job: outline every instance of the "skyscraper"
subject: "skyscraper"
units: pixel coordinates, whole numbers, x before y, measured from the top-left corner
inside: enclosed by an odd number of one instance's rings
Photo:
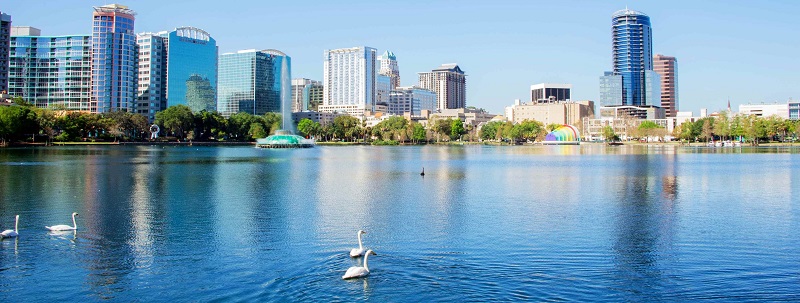
[[[379,57],[380,66],[379,69],[379,74],[389,76],[391,80],[391,91],[400,86],[400,77],[398,64],[395,56],[392,52],[387,50],[383,55]]]
[[[0,11],[0,91],[6,91],[8,88],[9,62],[10,30],[11,32],[11,16]]]
[[[218,50],[215,40],[208,33],[201,29],[193,27],[181,27],[173,30],[154,33],[142,33],[137,36],[137,43],[139,47],[139,93],[137,99],[136,111],[149,116],[170,106],[181,104],[186,105],[196,112],[203,110],[216,110],[216,97]]]
[[[10,70],[8,93],[12,95],[21,97],[38,107],[43,108],[54,106],[61,106],[65,109],[70,110],[89,111],[91,96],[91,48],[92,44],[90,35],[51,36],[40,36],[40,30],[32,27],[13,27],[12,32],[9,70]]]
[[[419,72],[419,86],[437,93],[438,110],[464,108],[466,107],[466,75],[456,63],[451,64],[445,64],[429,72]]]
[[[660,75],[661,97],[661,102],[660,106],[665,109],[667,117],[675,117],[679,109],[678,88],[678,75],[677,77],[678,66],[677,59],[674,57],[657,54],[654,57],[654,70]]]
[[[255,115],[262,115],[268,112],[281,112],[282,93],[291,94],[291,91],[283,92],[282,80],[290,81],[291,77],[290,73],[291,61],[290,57],[279,51],[271,49],[267,50],[258,50],[253,49],[239,51],[235,53],[226,53],[219,56],[219,67],[217,99],[217,109],[223,116],[227,117],[238,112],[245,112]]]
[[[135,12],[126,6],[117,4],[106,5],[94,7],[93,20],[92,45],[92,94],[90,108],[92,112],[100,113],[116,111],[133,111],[137,92],[137,52],[136,38],[134,31]]]
[[[328,112],[346,112],[351,115],[362,116],[366,110],[374,110],[376,91],[376,49],[364,46],[358,47],[329,50],[324,50],[324,99],[319,111]]]
[[[413,116],[420,116],[422,110],[427,110],[432,112],[436,111],[437,105],[437,96],[435,92],[414,86],[409,87],[397,87],[396,89],[391,91],[388,107],[388,113],[396,115],[404,115],[405,113],[409,113]]]
[[[660,94],[658,74],[653,71],[652,52],[652,35],[650,19],[647,15],[633,10],[626,9],[615,12],[612,16],[612,48],[613,70],[612,74],[601,77],[601,95],[613,96],[617,93],[604,91],[602,83],[615,82],[615,76],[621,76],[622,84],[621,100],[614,102],[618,105],[643,105],[660,103]],[[617,86],[615,85],[606,85],[605,88]]]

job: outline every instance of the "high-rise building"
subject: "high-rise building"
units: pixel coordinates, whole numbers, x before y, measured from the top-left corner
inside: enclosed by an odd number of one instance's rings
[[[206,32],[201,29],[193,27],[181,27],[171,31],[166,31],[155,33],[142,33],[137,36],[137,44],[139,48],[139,88],[137,99],[136,112],[147,115],[151,115],[170,106],[181,104],[186,105],[196,112],[204,110],[211,111],[216,110],[216,96],[218,53],[218,48],[214,39]]]
[[[9,72],[9,94],[20,97],[40,108],[58,106],[68,110],[90,111],[91,91],[91,65],[92,61],[91,52],[92,41],[90,35],[56,36],[39,36],[41,30],[31,27],[21,27],[12,29]]]
[[[346,112],[351,115],[363,116],[365,110],[374,111],[376,92],[376,49],[364,46],[351,48],[324,50],[324,99],[319,111],[328,112]]]
[[[313,111],[317,111],[320,104],[322,104],[324,92],[323,84],[319,81],[302,78],[292,79],[292,112]]]
[[[665,109],[667,117],[675,117],[679,109],[678,86],[678,74],[677,76],[678,66],[677,59],[674,57],[657,54],[654,57],[654,71],[658,73],[660,77],[661,95],[661,101],[660,106]]]
[[[613,72],[607,71],[600,78],[600,93],[599,100],[600,106],[607,106],[620,105],[622,101],[623,83],[621,75],[614,75]]]
[[[571,100],[571,92],[572,84],[556,84],[542,83],[540,84],[536,84],[531,86],[531,103],[553,103],[559,101],[566,101]]]
[[[10,43],[11,21],[11,16],[0,11],[0,91],[6,91],[8,88],[9,62],[9,49]]]
[[[420,116],[423,109],[431,112],[435,112],[437,108],[437,96],[435,92],[414,86],[408,87],[397,87],[395,90],[391,91],[390,98],[388,105],[388,114],[403,115],[410,112],[412,116]]]
[[[400,86],[400,77],[398,64],[395,56],[392,52],[387,50],[383,55],[379,57],[380,66],[379,69],[379,74],[389,76],[391,80],[391,90],[393,90]]]
[[[262,115],[268,112],[281,112],[281,106],[282,94],[291,94],[291,91],[283,91],[282,81],[291,79],[291,61],[290,57],[279,51],[271,49],[267,50],[258,50],[253,49],[239,51],[235,53],[227,53],[219,55],[219,73],[218,78],[217,109],[220,114],[227,117],[238,112],[245,112],[255,115]]]
[[[134,30],[135,12],[126,6],[118,4],[107,5],[94,7],[92,39],[92,94],[90,107],[92,112],[100,113],[118,111],[134,111],[137,89],[137,60],[138,54]]]
[[[660,104],[660,92],[658,74],[653,71],[652,50],[652,33],[650,19],[647,15],[634,10],[624,9],[614,13],[612,17],[612,45],[613,73],[601,77],[601,96],[616,96],[617,92],[604,91],[604,89],[616,88],[616,76],[621,76],[622,85],[621,99],[612,101],[616,105],[632,105],[637,106],[651,104]],[[601,104],[605,101],[601,99]]]
[[[456,63],[452,64],[445,64],[429,72],[423,72],[419,73],[419,86],[437,93],[438,110],[464,108],[466,107],[466,75]]]
[[[146,116],[150,122],[155,121],[155,114],[167,108],[166,85],[166,77],[167,71],[165,38],[154,33],[143,33],[137,35],[137,43],[139,52],[138,57],[138,86],[137,99],[135,107],[135,112]]]

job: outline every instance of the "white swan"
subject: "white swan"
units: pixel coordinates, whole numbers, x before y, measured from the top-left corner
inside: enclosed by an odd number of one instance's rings
[[[58,231],[73,230],[77,230],[77,226],[75,218],[78,214],[73,212],[72,214],[73,226],[65,225],[45,226],[48,229],[52,231]]]
[[[355,258],[364,255],[365,250],[364,249],[362,243],[362,234],[366,234],[367,233],[363,230],[359,230],[357,233],[359,248],[355,248],[350,251],[350,256]]]
[[[9,238],[13,238],[18,236],[18,227],[19,215],[16,215],[15,224],[15,229],[13,230],[6,230],[1,233],[0,234],[0,238],[8,237]]]
[[[350,279],[354,278],[365,277],[370,274],[368,267],[368,255],[377,255],[373,250],[367,250],[364,256],[364,267],[351,267],[347,270],[342,279]]]

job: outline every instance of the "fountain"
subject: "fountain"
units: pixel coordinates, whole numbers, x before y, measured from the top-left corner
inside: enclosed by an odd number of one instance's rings
[[[282,52],[275,50],[265,50],[264,52],[277,56],[281,56],[281,88],[280,97],[282,120],[282,129],[278,130],[272,135],[265,138],[257,139],[256,147],[275,148],[302,148],[313,147],[316,142],[312,139],[306,139],[300,136],[294,134],[294,125],[292,121],[291,102],[292,104],[290,67],[289,64],[290,58]]]

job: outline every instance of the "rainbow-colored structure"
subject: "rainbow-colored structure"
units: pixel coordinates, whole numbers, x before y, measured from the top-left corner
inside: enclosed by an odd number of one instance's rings
[[[574,126],[565,124],[555,129],[545,136],[545,140],[541,143],[546,144],[571,144],[576,145],[580,143],[580,136],[578,130]]]

